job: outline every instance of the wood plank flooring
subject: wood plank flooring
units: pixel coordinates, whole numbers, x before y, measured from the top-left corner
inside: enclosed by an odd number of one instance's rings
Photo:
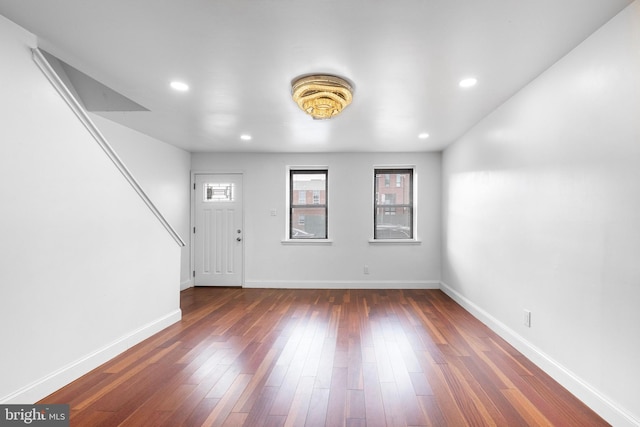
[[[331,427],[424,426],[597,426],[608,424],[528,360],[439,290],[296,290],[217,288],[192,288],[180,293],[183,319],[39,402],[71,404],[71,426],[327,426]]]

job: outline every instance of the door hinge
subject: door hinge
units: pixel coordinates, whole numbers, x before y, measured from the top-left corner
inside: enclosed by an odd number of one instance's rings
[[[193,227],[193,232],[195,235],[196,231],[196,227]]]
[[[193,189],[196,190],[196,183],[193,184]]]
[[[196,273],[195,271],[195,269],[192,274],[193,276],[194,278]]]

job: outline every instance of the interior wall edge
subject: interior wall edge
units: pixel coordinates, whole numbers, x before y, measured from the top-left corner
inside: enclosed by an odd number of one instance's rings
[[[194,283],[193,279],[188,279],[190,280],[183,281],[181,282],[180,287],[180,291],[182,291],[192,287],[194,287]]]

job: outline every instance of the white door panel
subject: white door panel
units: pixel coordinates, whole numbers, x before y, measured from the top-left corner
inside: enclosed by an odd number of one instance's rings
[[[196,174],[195,179],[195,246],[194,250],[195,262],[195,275],[194,282],[196,286],[242,286],[243,252],[243,240],[242,225],[243,221],[242,200],[242,174]]]

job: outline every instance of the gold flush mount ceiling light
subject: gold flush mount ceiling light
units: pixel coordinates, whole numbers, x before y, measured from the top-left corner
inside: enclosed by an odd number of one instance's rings
[[[292,95],[293,99],[303,111],[310,115],[315,119],[328,119],[336,116],[351,103],[353,90],[352,86],[346,79],[331,75],[308,75],[295,79],[292,83]]]

